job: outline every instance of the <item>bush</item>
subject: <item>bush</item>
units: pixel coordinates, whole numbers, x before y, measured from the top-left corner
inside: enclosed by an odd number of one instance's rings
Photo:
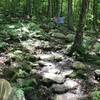
[[[100,100],[100,90],[92,92],[92,94],[93,100]]]

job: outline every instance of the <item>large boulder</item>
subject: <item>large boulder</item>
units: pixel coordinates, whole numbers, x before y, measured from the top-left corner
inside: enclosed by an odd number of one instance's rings
[[[12,89],[11,85],[8,81],[4,79],[0,79],[0,99],[3,100],[8,100],[9,97],[12,91]]]
[[[49,73],[44,73],[43,75],[43,79],[46,80],[50,80],[57,83],[64,83],[65,79],[65,77],[59,74]]]

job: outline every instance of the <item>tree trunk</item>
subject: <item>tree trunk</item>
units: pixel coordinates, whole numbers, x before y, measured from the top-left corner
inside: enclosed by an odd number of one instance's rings
[[[96,31],[97,17],[97,4],[98,0],[93,0],[93,31]]]
[[[61,3],[61,9],[60,7],[61,11],[60,16],[62,16],[63,12],[63,4],[64,0],[62,0]]]
[[[33,18],[32,17],[32,10],[33,4],[33,0],[26,0],[26,14],[29,19]]]
[[[72,47],[70,52],[69,53],[70,57],[75,51],[79,54],[82,54],[82,49],[83,35],[83,30],[85,23],[86,12],[88,7],[88,0],[82,0],[82,5],[80,13],[79,20],[78,24],[75,38],[74,43]]]
[[[72,0],[68,0],[68,4],[67,2],[68,6],[68,15],[67,22],[67,26],[69,30],[73,30],[73,20],[72,7]]]
[[[60,0],[56,0],[56,17],[59,17],[60,15]]]

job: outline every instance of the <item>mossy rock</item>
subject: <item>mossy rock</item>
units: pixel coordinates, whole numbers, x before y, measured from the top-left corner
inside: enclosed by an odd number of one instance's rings
[[[81,69],[82,70],[86,70],[86,68],[85,64],[81,63],[83,62],[76,61],[72,64],[72,68],[77,70]]]
[[[77,77],[77,72],[74,71],[73,73],[69,75],[70,78],[74,78]]]
[[[7,80],[3,79],[0,79],[0,100],[8,100],[9,97],[12,91],[12,88],[10,84]]]
[[[52,33],[52,36],[56,38],[65,39],[67,37],[62,33]]]
[[[75,35],[73,34],[68,34],[66,37],[66,39],[70,42],[72,42],[74,39]]]
[[[70,78],[74,78],[78,77],[84,79],[88,78],[87,77],[86,71],[82,70],[79,70],[75,71],[71,74],[69,76]]]

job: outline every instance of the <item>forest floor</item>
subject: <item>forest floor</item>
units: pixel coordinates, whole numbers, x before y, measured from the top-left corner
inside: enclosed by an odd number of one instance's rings
[[[0,32],[1,30],[0,38],[1,42],[0,47],[0,77],[9,80],[13,86],[23,90],[25,95],[26,100],[91,100],[91,93],[94,89],[99,91],[100,87],[100,69],[99,71],[100,65],[100,37],[96,38],[97,37],[86,34],[84,38],[83,44],[87,51],[91,56],[86,58],[81,57],[76,54],[74,54],[72,58],[67,56],[67,52],[69,51],[74,39],[75,35],[74,33],[70,32],[67,33],[63,31],[65,30],[57,29],[50,29],[48,32],[48,27],[44,29],[39,27],[41,26],[34,23],[18,23],[16,24],[8,24],[4,26],[1,27]]]

